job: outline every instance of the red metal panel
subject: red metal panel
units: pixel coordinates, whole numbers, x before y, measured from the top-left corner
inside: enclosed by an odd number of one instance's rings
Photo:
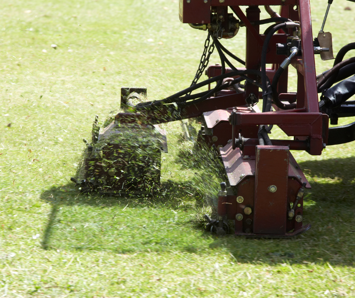
[[[181,22],[186,23],[191,23],[206,24],[210,23],[210,3],[205,3],[204,0],[189,0],[191,1],[184,0],[180,0],[179,5],[179,17]]]
[[[318,96],[317,92],[316,79],[315,63],[314,59],[313,40],[312,30],[311,11],[309,0],[304,0],[300,1],[299,0],[300,19],[301,28],[302,48],[304,71],[304,79],[306,90],[305,89],[306,99],[306,107],[309,112],[319,112]]]
[[[288,147],[274,146],[257,146],[256,161],[255,186],[254,219],[254,233],[259,234],[285,234],[286,232],[287,196],[288,192],[288,180],[289,152]],[[276,189],[276,191],[271,191]]]

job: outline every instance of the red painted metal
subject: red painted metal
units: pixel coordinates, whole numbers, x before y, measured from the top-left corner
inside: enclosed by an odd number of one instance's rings
[[[312,112],[319,112],[318,96],[317,91],[316,78],[315,65],[313,45],[312,24],[311,17],[311,9],[310,5],[309,0],[299,1],[298,5],[299,9],[300,22],[302,35],[301,34],[302,42],[302,49],[303,59],[305,90],[306,101],[306,105],[307,111]]]
[[[179,3],[179,17],[182,23],[191,23],[206,24],[210,23],[210,7],[209,3],[205,3],[202,1],[194,1],[180,0]]]
[[[232,6],[231,8],[235,11],[237,15],[240,19],[245,24],[248,31],[249,36],[252,36],[256,42],[261,48],[263,44],[263,41],[259,33],[259,26],[252,26],[251,21],[259,20],[259,14],[260,10],[255,8],[256,7],[250,8],[249,9],[249,14],[247,18],[244,13],[242,11],[239,6]],[[254,10],[254,15],[252,16],[250,12],[250,10]],[[247,36],[247,40],[248,42],[248,38]]]
[[[254,219],[254,227],[253,232],[257,234],[286,234],[287,208],[288,178],[289,158],[289,152],[288,147],[280,146],[256,146],[255,178]]]

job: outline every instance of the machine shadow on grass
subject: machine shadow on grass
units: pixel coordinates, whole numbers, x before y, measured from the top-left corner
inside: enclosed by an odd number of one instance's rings
[[[90,212],[94,215],[101,212],[96,212],[96,210],[112,209],[115,212],[119,212],[127,208],[133,208],[137,210],[161,209],[174,211],[178,209],[187,211],[195,206],[195,202],[199,199],[194,195],[194,191],[191,187],[190,183],[176,182],[169,180],[162,183],[161,188],[152,195],[142,194],[129,194],[118,196],[101,195],[96,193],[88,194],[81,194],[75,187],[74,183],[70,183],[57,187],[53,187],[45,191],[41,195],[41,199],[52,206],[46,226],[43,234],[42,247],[46,249],[54,248],[51,241],[55,234],[60,234],[60,230],[55,228],[58,224],[65,222],[69,225],[71,215],[73,221],[91,222],[92,218]],[[60,213],[62,208],[67,209],[72,209],[73,211],[67,212],[65,221],[62,220]],[[87,212],[90,213],[78,218],[75,209],[83,213]],[[139,213],[134,221],[139,221]],[[65,241],[71,241],[69,236]],[[109,224],[115,225],[115,221]],[[182,223],[176,223],[177,227]],[[108,217],[113,214],[106,214]],[[77,246],[76,249],[83,249]],[[190,250],[189,246],[186,251]],[[52,230],[56,230],[54,234]],[[127,252],[131,251],[128,248]]]
[[[145,218],[145,211],[154,209],[156,217],[168,210],[171,216],[185,204],[187,213],[200,212],[192,203],[191,195],[195,190],[190,183],[180,183],[169,181],[163,183],[161,192],[154,197],[107,197],[95,195],[81,195],[77,191],[73,191],[74,185],[70,184],[60,187],[54,187],[42,193],[41,198],[53,206],[44,232],[42,245],[44,249],[59,248],[63,249],[90,250],[106,250],[118,253],[174,251],[179,251],[193,253],[211,253],[216,250],[228,252],[232,262],[245,263],[266,263],[271,265],[283,263],[294,264],[312,263],[355,266],[355,213],[354,198],[355,184],[352,178],[352,173],[355,166],[355,158],[344,158],[319,161],[307,161],[299,164],[307,175],[312,185],[305,200],[304,220],[312,225],[310,230],[299,236],[289,239],[256,239],[236,238],[232,234],[221,238],[204,231],[201,222],[187,217],[179,221],[171,221],[164,213],[161,220],[162,224],[153,222],[149,231],[145,231],[145,226],[149,227],[149,218]],[[114,232],[122,223],[121,219],[117,222],[113,220],[113,213],[106,213],[102,210],[116,208],[114,212],[122,213],[127,205],[135,209],[122,219],[126,221],[127,231],[130,235]],[[118,250],[117,242],[121,236],[134,243],[126,246],[124,242]],[[184,233],[194,233],[194,239],[186,244],[184,238]],[[81,237],[73,239],[74,231],[84,229]],[[87,230],[77,224],[77,220],[87,221]],[[78,208],[63,215],[61,208]],[[87,218],[79,216],[86,209],[91,209]],[[90,237],[93,232],[95,245],[91,245]],[[105,225],[100,223],[107,220],[111,223]],[[78,212],[77,218],[69,218]],[[165,229],[166,234],[158,234]],[[63,248],[62,242],[67,243]],[[103,238],[98,240],[98,235]],[[95,221],[89,220],[95,217]]]

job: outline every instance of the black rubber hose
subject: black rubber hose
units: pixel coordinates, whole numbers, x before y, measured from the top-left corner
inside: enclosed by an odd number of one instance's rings
[[[273,80],[271,86],[273,101],[276,106],[283,110],[296,108],[296,104],[290,104],[286,105],[281,102],[278,97],[277,86],[279,79],[281,76],[285,68],[279,67],[276,72],[273,78]]]
[[[342,61],[347,52],[351,50],[355,49],[355,42],[354,42],[346,45],[340,49],[335,59],[333,66],[335,66]]]
[[[201,102],[205,100],[215,93],[225,88],[227,88],[231,86],[240,80],[240,78],[238,78],[230,82],[223,84],[219,85],[221,86],[216,86],[214,89],[210,90],[203,96],[196,100],[187,102],[179,102],[178,105],[181,106],[187,106],[195,104]]]
[[[269,43],[274,33],[280,29],[286,27],[286,23],[282,23],[280,24],[274,25],[272,29],[269,31],[264,40],[263,47],[262,46],[261,64],[261,68],[262,78],[261,76],[262,82],[262,88],[263,108],[263,112],[267,111],[266,110],[267,98],[268,87],[267,89],[266,60],[266,56]]]
[[[318,83],[317,85],[318,93],[321,92],[326,89],[327,85],[329,89],[329,86],[333,85],[334,82],[337,76],[339,70],[344,67],[355,62],[355,57],[353,57],[336,64],[332,69],[330,69]],[[333,77],[334,74],[334,79]],[[328,81],[329,79],[329,83]]]
[[[355,49],[355,42],[354,42],[346,45],[340,49],[334,61],[333,68],[337,65],[342,62],[345,55],[351,50]],[[338,70],[333,72],[325,84],[323,82],[322,85],[321,89],[322,90],[318,89],[319,91],[317,92],[320,92],[327,88],[328,88],[334,84],[338,75],[339,69]]]
[[[217,38],[217,41],[220,47],[223,51],[224,52],[232,58],[237,61],[243,65],[245,65],[245,61],[244,61],[238,57],[236,56],[223,46],[218,40]]]
[[[290,21],[288,18],[281,17],[279,18],[272,18],[256,21],[251,21],[251,24],[254,25],[254,24],[257,25],[261,25],[275,22],[277,23],[278,21],[278,23]]]
[[[273,29],[275,25],[276,25],[278,24],[274,24],[270,26],[264,31],[264,35],[266,35]],[[286,34],[287,34],[285,30],[282,29],[284,28],[281,28],[277,30],[281,30]]]
[[[345,66],[340,69],[336,78],[334,82],[335,83],[336,83],[346,78],[347,78],[352,75],[355,74],[355,63],[351,63]]]
[[[329,88],[334,84],[340,81],[345,79],[354,74],[355,74],[355,62],[344,66],[340,69],[339,70],[335,78],[335,79],[332,80],[332,77],[327,80],[322,86],[322,88],[317,92],[321,92],[324,90]]]
[[[206,94],[209,90],[208,90],[206,91],[205,91],[198,93],[186,96],[180,97],[175,100],[175,102],[180,102],[189,100],[193,99],[198,98]]]
[[[220,75],[201,82],[183,90],[179,92],[164,99],[156,101],[142,103],[136,104],[136,108],[147,106],[174,102],[174,100],[182,96],[187,93],[195,90],[209,84],[214,82],[225,78],[229,76],[234,76],[239,75],[243,72],[241,71],[233,71],[229,73],[225,73]]]
[[[215,44],[218,52],[220,56],[221,61],[224,61],[232,70],[237,71],[239,70],[227,59],[222,50],[219,46],[221,45],[218,40],[218,39],[214,37]],[[262,87],[258,84],[252,79],[248,77],[243,75],[244,74],[245,74],[249,71],[244,69],[240,75],[242,77],[250,83],[256,85],[256,86],[260,87]],[[253,72],[252,74],[258,74],[260,77],[260,73],[258,70],[257,73]]]
[[[222,51],[220,47],[220,44],[216,38],[214,37],[215,44],[218,52],[219,53],[222,65],[222,71],[223,71],[225,63],[227,63],[235,72],[239,72],[240,78],[237,78],[232,81],[222,85],[221,86],[222,80],[218,82],[217,86],[209,92],[207,93],[197,100],[188,102],[184,102],[179,105],[181,105],[185,106],[195,104],[205,100],[209,97],[216,92],[233,85],[234,84],[241,81],[242,80],[250,80],[252,84],[253,82],[255,85],[255,82],[246,76],[242,75],[245,74],[256,74],[260,76],[260,72],[259,71],[251,70],[244,70],[240,71],[235,68],[225,56]]]
[[[268,135],[268,133],[264,125],[260,125],[259,127],[258,134],[259,145],[272,145],[272,143]]]
[[[251,70],[245,69],[247,70],[242,70],[240,76],[242,77],[250,83],[255,85],[259,87],[262,87],[258,84],[252,79],[248,77],[243,75],[244,74],[255,74],[259,76],[261,76],[261,72],[257,70]],[[225,61],[225,62],[232,70],[236,71],[240,71],[228,60],[219,46],[220,45],[221,45],[217,39],[216,38],[215,42],[217,50],[218,51],[221,58],[221,60]]]

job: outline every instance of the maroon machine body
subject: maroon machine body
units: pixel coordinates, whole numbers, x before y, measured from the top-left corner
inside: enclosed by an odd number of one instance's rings
[[[284,101],[288,104],[295,103],[293,108],[282,110],[275,106],[273,111],[262,112],[244,108],[245,102],[251,95],[263,98],[257,86],[248,84],[243,92],[230,91],[219,94],[209,100],[222,103],[219,109],[232,108],[228,110],[217,110],[203,114],[210,133],[204,137],[210,142],[218,145],[228,178],[228,188],[220,193],[218,200],[218,210],[219,220],[234,221],[234,234],[258,237],[290,237],[307,230],[310,225],[303,225],[303,200],[304,188],[310,188],[309,184],[289,150],[307,150],[312,155],[320,155],[327,141],[328,116],[319,112],[310,9],[310,1],[284,0],[286,1],[268,0],[263,1],[257,0],[233,0],[192,1],[180,0],[180,18],[182,22],[203,24],[211,22],[210,5],[217,11],[227,13],[226,9],[229,5],[246,28],[246,46],[245,69],[260,70],[262,51],[265,39],[265,34],[260,33],[260,5],[280,5],[280,17],[292,20],[300,25],[300,51],[290,62],[297,71],[297,93],[288,92],[288,75],[286,69],[280,78],[277,87],[280,101]],[[287,44],[293,33],[289,29],[272,36],[267,48],[266,63],[271,66],[265,70],[271,83],[276,71],[287,56],[277,55],[276,44]],[[257,128],[261,125],[277,125],[289,136],[294,140],[271,140],[272,145],[259,145],[257,138]],[[207,75],[211,77],[221,74],[221,65],[208,68]],[[225,98],[230,98],[231,102],[224,105]],[[242,138],[236,147],[238,136]],[[245,14],[241,8],[247,6]]]
[[[327,142],[328,134],[328,115],[320,112],[319,107],[309,0],[180,0],[179,7],[180,20],[194,28],[206,31],[212,37],[221,57],[228,52],[218,41],[224,38],[233,38],[241,27],[245,27],[246,31],[244,66],[237,69],[228,63],[210,66],[204,72],[209,78],[203,86],[209,86],[209,90],[195,96],[190,93],[200,86],[196,81],[188,89],[160,101],[146,102],[133,107],[134,112],[116,114],[115,121],[121,125],[147,124],[151,125],[183,119],[203,116],[203,126],[198,137],[217,149],[222,159],[228,179],[218,195],[218,217],[214,221],[218,227],[231,226],[235,234],[256,237],[288,237],[296,235],[308,229],[309,225],[303,225],[303,193],[310,185],[289,150],[303,150],[312,155],[320,155]],[[288,67],[293,67],[297,74],[297,91],[292,93],[288,89]],[[265,23],[260,18],[261,8],[266,10],[275,24],[261,33],[260,26]],[[268,133],[273,126],[278,126],[290,138],[269,140]],[[254,102],[263,99],[263,110],[259,110]],[[272,11],[278,5],[279,12]],[[245,79],[244,85],[239,83]]]

